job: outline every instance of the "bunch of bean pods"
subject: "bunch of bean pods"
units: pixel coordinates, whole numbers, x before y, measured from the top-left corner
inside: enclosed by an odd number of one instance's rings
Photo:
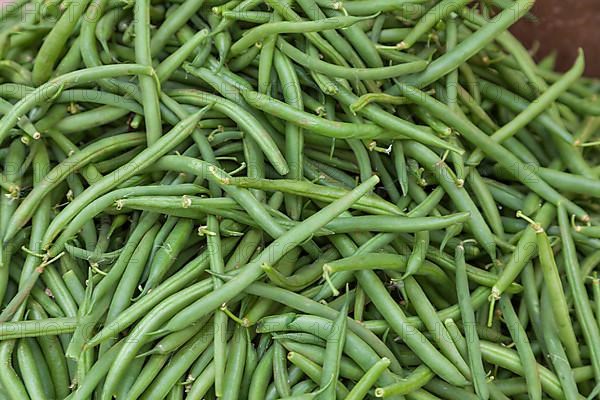
[[[520,18],[531,18],[532,0],[18,0],[0,9],[0,399],[228,399],[402,399],[415,400],[596,399],[600,393],[600,181],[600,83],[585,77],[582,52],[566,73],[555,72],[553,54],[538,62],[507,29]]]

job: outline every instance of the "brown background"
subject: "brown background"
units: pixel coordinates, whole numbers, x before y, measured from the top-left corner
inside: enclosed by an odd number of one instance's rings
[[[541,58],[548,54],[554,49],[558,50],[557,67],[563,70],[569,67],[574,61],[578,47],[583,47],[586,55],[586,72],[588,76],[600,77],[600,56],[598,52],[600,48],[600,0],[537,0],[532,13],[538,18],[537,22],[523,20],[511,29],[530,49],[536,41],[540,44],[536,54],[536,58]]]

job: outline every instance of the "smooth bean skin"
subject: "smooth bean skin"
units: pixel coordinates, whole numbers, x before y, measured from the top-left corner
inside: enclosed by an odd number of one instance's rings
[[[51,170],[18,207],[12,217],[12,224],[13,228],[9,228],[5,235],[5,240],[11,239],[16,232],[18,228],[22,227],[31,217],[34,211],[35,206],[59,183],[69,175],[74,170],[89,163],[97,157],[102,157],[103,153],[109,153],[138,144],[143,142],[143,136],[139,134],[134,133],[125,135],[117,141],[112,138],[99,141],[95,144],[88,147],[83,151],[76,153]]]
[[[259,332],[283,331],[300,331],[313,333],[322,338],[326,338],[332,330],[332,321],[321,318],[302,315],[289,314],[280,316],[270,317],[263,318],[257,327]],[[358,364],[362,368],[366,367],[367,369],[379,359],[374,351],[370,347],[365,346],[364,342],[355,335],[350,332],[346,332],[346,340],[344,348],[344,352]],[[393,375],[389,374],[385,374],[380,379],[381,383],[393,381]]]
[[[377,398],[424,400],[582,399],[600,394],[600,281],[596,272],[600,259],[598,142],[600,82],[583,76],[586,61],[580,50],[568,71],[557,73],[555,54],[538,62],[508,28],[531,11],[534,0],[492,0],[483,4],[460,0],[176,0],[80,0],[14,0],[0,15],[0,301],[0,398],[243,400]]]
[[[385,133],[378,125],[368,124],[359,125],[326,120],[298,110],[278,100],[260,93],[252,91],[242,91],[241,93],[246,101],[252,106],[268,113],[296,124],[305,129],[316,132],[322,135],[327,136],[341,138],[362,138],[385,137]]]
[[[168,133],[163,136],[152,146],[141,152],[128,163],[104,177],[93,185],[89,187],[63,210],[64,215],[70,220],[74,217],[86,206],[96,199],[127,179],[146,166],[150,165],[169,150],[163,146],[168,144],[172,145],[181,141],[191,134],[191,132],[202,117],[206,109],[203,109],[183,120]],[[59,222],[55,220],[48,229],[46,236],[45,243],[49,243],[59,229],[60,229]]]
[[[517,19],[526,14],[534,4],[534,0],[519,0],[510,7],[500,13],[489,23],[460,43],[450,52],[440,57],[430,64],[425,71],[402,79],[411,85],[418,87],[423,87],[431,83],[456,68],[466,60],[474,55],[488,43],[492,41],[499,34],[515,23]]]
[[[283,256],[279,243],[285,243],[288,249],[293,244],[298,245],[307,239],[311,234],[313,230],[325,224],[350,206],[372,188],[378,181],[378,177],[373,177],[368,181],[362,184],[345,196],[321,210],[278,238],[265,249],[258,258],[244,268],[240,274],[230,281],[224,284],[221,289],[202,299],[175,316],[164,329],[169,331],[182,324],[189,323],[188,313],[197,318],[200,311],[206,313],[222,304],[233,297],[240,291],[259,278],[262,273],[261,265],[265,263],[272,264]]]
[[[302,33],[315,31],[315,32],[333,29],[345,28],[364,19],[360,17],[347,16],[338,18],[323,19],[316,21],[292,22],[286,21],[275,22],[268,24],[264,24],[247,31],[245,35],[232,45],[230,49],[230,57],[237,55],[255,43],[261,41],[267,36],[285,33]]]
[[[530,259],[536,255],[537,250],[536,233],[534,229],[539,229],[538,226],[527,228],[517,243],[517,248],[511,257],[505,268],[492,289],[492,296],[498,298],[504,292],[506,285],[513,281],[516,276],[520,273]],[[550,204],[545,204],[538,212],[535,216],[536,222],[542,230],[547,228],[550,220],[555,216],[555,208]]]
[[[464,256],[464,248],[461,243],[455,250],[456,270],[456,285],[458,298],[458,302],[461,313],[461,317],[466,331],[467,352],[468,362],[474,387],[477,394],[481,399],[489,399],[489,389],[486,381],[485,372],[481,355],[479,336],[474,328],[476,324],[474,310],[470,301],[467,274],[466,273],[466,266]]]
[[[120,65],[110,65],[90,68],[65,74],[57,78],[51,80],[39,87],[19,101],[11,110],[11,112],[3,116],[0,122],[0,140],[3,141],[6,137],[9,131],[17,122],[20,117],[29,111],[40,102],[48,99],[54,96],[62,90],[73,86],[77,84],[82,84],[95,81],[99,79],[104,79],[119,76],[134,75],[132,74],[148,75],[152,75],[152,69],[145,66],[134,64],[122,64]]]
[[[519,171],[529,171],[528,166],[522,162],[502,146],[495,142],[478,128],[469,121],[453,114],[449,111],[445,105],[417,89],[411,86],[404,84],[397,85],[403,95],[409,98],[419,104],[426,105],[431,112],[454,129],[461,131],[467,140],[474,144],[485,152],[487,156],[493,159],[507,169],[515,169]],[[586,221],[590,218],[585,211],[580,207],[564,197],[558,192],[535,174],[531,174],[526,177],[521,175],[519,177],[520,181],[525,185],[545,199],[556,205],[561,202],[582,220]]]
[[[514,341],[515,341],[521,362],[525,370],[525,376],[531,398],[537,399],[541,399],[542,393],[541,381],[536,369],[537,365],[536,360],[524,330],[511,303],[509,298],[503,297],[500,301],[500,307]]]
[[[411,329],[407,324],[406,315],[393,300],[385,290],[383,285],[376,276],[373,271],[361,270],[356,273],[361,285],[367,294],[378,307],[378,310],[384,315],[386,320],[395,332],[402,337],[408,345],[416,349],[428,350],[418,353],[424,357],[423,361],[427,363],[436,373],[459,385],[463,385],[466,381],[460,372],[445,357],[441,355],[425,337],[420,332],[416,331],[415,334],[407,334]],[[349,247],[342,250],[340,242],[336,245],[342,254],[348,254],[350,249]]]
[[[427,67],[427,61],[415,61],[386,67],[364,68],[350,68],[327,63],[315,58],[306,58],[302,52],[292,46],[283,39],[279,38],[277,44],[279,49],[290,58],[306,67],[329,76],[351,80],[370,80],[387,79],[422,71]]]
[[[594,318],[590,303],[581,279],[579,275],[579,265],[575,253],[575,247],[570,233],[567,212],[563,205],[560,203],[557,209],[560,229],[560,233],[564,248],[563,253],[563,258],[567,280],[573,294],[573,300],[575,307],[577,317],[581,325],[585,340],[590,348],[590,357],[595,375],[600,374],[600,329]]]
[[[232,102],[224,98],[212,94],[191,89],[180,89],[167,93],[183,103],[196,104],[202,106],[212,105],[217,110],[227,115],[241,126],[248,134],[252,135],[267,157],[280,174],[284,175],[289,172],[289,168],[285,159],[275,144],[273,139],[263,126],[248,112],[243,111]]]

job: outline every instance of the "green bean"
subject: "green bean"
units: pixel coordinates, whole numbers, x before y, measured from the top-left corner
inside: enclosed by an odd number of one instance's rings
[[[550,361],[553,366],[559,380],[565,399],[575,399],[579,397],[579,392],[572,373],[572,369],[568,362],[566,354],[558,339],[557,330],[551,313],[541,313],[544,341]],[[544,307],[550,306],[548,299],[548,293],[545,289],[542,293],[542,298],[541,302]]]
[[[192,379],[200,375],[201,372],[204,371],[213,360],[214,350],[213,352],[214,344],[215,343],[211,343],[207,348],[205,352],[195,361],[189,371],[189,375]]]
[[[153,70],[148,67],[135,64],[121,64],[119,65],[112,65],[89,68],[68,73],[53,79],[42,85],[18,101],[8,114],[4,115],[0,122],[0,138],[5,139],[9,131],[17,122],[20,117],[29,111],[39,103],[50,99],[58,94],[63,90],[78,84],[83,84],[103,79],[119,76],[123,76],[135,74],[151,76]]]
[[[19,368],[23,370],[27,370],[28,372],[24,377],[24,383],[30,398],[47,398],[48,394],[47,389],[53,390],[52,386],[49,388],[46,386],[47,382],[43,382],[42,374],[39,370],[39,366],[34,358],[30,344],[26,339],[22,339],[17,343],[16,352]]]
[[[49,318],[37,321],[14,321],[0,323],[0,338],[4,340],[43,336],[50,335],[54,335],[73,332],[77,324],[76,318],[72,317],[65,317],[61,318]]]
[[[557,265],[555,261],[554,254],[548,237],[543,230],[539,230],[536,235],[540,265],[544,276],[544,284],[548,291],[553,294],[549,298],[552,312],[557,330],[557,335],[567,350],[567,354],[570,362],[575,366],[580,366],[581,362],[578,345],[569,314],[569,309],[565,296]]]
[[[582,398],[600,391],[600,349],[598,316],[600,289],[595,271],[600,255],[598,168],[594,168],[598,81],[582,77],[584,61],[581,51],[567,73],[553,72],[555,55],[538,63],[507,29],[530,10],[534,0],[496,0],[473,9],[466,0],[345,1],[329,0],[179,0],[172,2],[89,0],[76,4],[59,0],[19,0],[0,17],[0,140],[10,138],[0,150],[0,238],[0,291],[3,307],[0,318],[0,398],[137,399],[320,399],[376,397],[413,400],[460,399]]]
[[[146,399],[164,398],[172,386],[176,385],[177,381],[188,369],[191,365],[210,344],[210,341],[206,338],[211,336],[213,325],[209,322],[199,331],[179,350],[175,353],[166,367],[162,369],[158,375],[147,388],[142,397]],[[230,355],[234,352],[231,350]]]
[[[57,398],[66,397],[69,393],[69,378],[66,359],[62,353],[62,349],[60,343],[56,337],[52,336],[39,336],[37,339],[42,350],[46,361],[49,367],[49,371],[51,376]],[[30,302],[30,312],[35,319],[40,321],[48,317],[40,305],[34,302]]]
[[[375,253],[367,253],[359,255],[353,256],[327,263],[323,265],[323,270],[325,274],[339,273],[345,271],[354,271],[375,269],[396,270],[406,273],[407,257],[395,254]],[[414,274],[426,276],[431,280],[439,284],[449,284],[448,279],[443,272],[438,267],[431,263],[426,263]]]
[[[300,311],[314,314],[322,317],[331,319],[336,318],[337,314],[334,310],[315,301],[307,300],[295,293],[256,282],[246,288],[245,291],[251,294],[272,299],[282,304],[288,304],[292,307]],[[400,368],[395,358],[382,342],[367,329],[353,320],[348,320],[348,328],[352,331],[383,357],[390,357],[392,371],[398,371]]]
[[[423,322],[425,326],[434,336],[434,340],[442,352],[459,370],[464,376],[470,375],[469,368],[455,346],[448,342],[446,338],[450,337],[436,311],[427,298],[426,294],[415,279],[409,276],[405,281],[405,287],[408,299],[414,306],[418,316]]]
[[[385,370],[389,365],[390,361],[386,358],[382,358],[370,368],[352,389],[349,393],[346,398],[352,400],[365,398],[363,397],[367,395],[368,390],[373,386],[379,377]]]
[[[92,218],[106,209],[116,201],[124,197],[138,194],[142,195],[156,194],[158,195],[163,194],[184,195],[204,192],[206,190],[194,184],[178,184],[180,185],[162,186],[149,186],[133,188],[125,188],[117,189],[104,195],[93,201],[87,206],[69,223],[67,224],[60,213],[55,219],[56,223],[60,225],[66,225],[65,229],[48,251],[49,255],[55,256],[61,251],[66,241],[73,235],[78,232],[87,220]],[[52,239],[48,239],[43,243],[47,243]]]
[[[347,320],[347,316],[349,305],[349,299],[347,298],[334,323],[338,330],[330,332],[328,336],[324,354],[323,364],[323,368],[320,379],[320,390],[317,399],[327,399],[335,396],[336,387],[335,382],[337,382],[339,376],[341,360],[345,343]]]
[[[520,273],[527,263],[535,256],[537,251],[536,232],[538,230],[547,228],[550,221],[555,215],[555,210],[553,206],[549,204],[545,204],[538,212],[535,217],[536,221],[535,227],[531,227],[526,230],[517,243],[517,248],[503,270],[498,280],[492,289],[492,297],[497,299],[504,292],[506,285],[513,281],[516,276]]]
[[[518,374],[523,375],[523,368],[516,353],[516,352],[488,342],[482,341],[481,346],[482,354],[487,361],[496,363],[497,362],[504,367]],[[543,388],[552,398],[564,398],[564,395],[560,386],[559,380],[553,372],[538,364],[538,368]]]
[[[160,138],[158,142],[153,146],[143,151],[128,163],[104,177],[93,185],[91,186],[66,207],[63,211],[70,219],[93,200],[100,196],[135,174],[136,171],[141,169],[148,165],[167,152],[163,145],[168,142],[172,145],[182,140],[191,133],[191,131],[201,118],[206,109],[204,109],[183,120],[168,133]],[[56,225],[57,221],[55,219],[49,228],[44,242],[48,243],[58,229]],[[130,165],[137,166],[131,170]]]
[[[352,138],[393,137],[393,135],[383,133],[381,128],[372,124],[366,124],[358,125],[334,121],[329,121],[295,109],[284,103],[263,94],[251,91],[242,91],[241,93],[248,104],[252,106],[260,109],[272,115],[282,118],[299,126],[305,129],[310,130],[325,136],[340,138]]]
[[[567,213],[563,204],[558,204],[558,217],[563,248],[563,256],[564,268],[567,275],[567,281],[571,290],[575,307],[577,318],[581,326],[585,340],[590,348],[590,358],[596,377],[600,372],[600,337],[600,331],[593,315],[592,309],[587,296],[586,291],[579,273],[580,269],[575,250],[575,246],[571,237]]]
[[[289,59],[277,51],[274,54],[274,65],[280,80],[285,84],[283,91],[284,98],[291,104],[302,111],[304,107],[302,100],[300,84]],[[286,159],[289,160],[290,170],[289,179],[301,180],[303,175],[302,170],[303,157],[302,150],[304,145],[302,131],[299,127],[291,123],[286,123]],[[290,216],[295,220],[299,219],[301,211],[301,206],[300,199],[295,196],[287,196],[286,201],[286,208]]]
[[[369,43],[365,43],[365,33],[355,24],[342,29],[342,34],[349,40],[345,40],[336,30],[327,30],[322,32],[323,35],[332,45],[352,66],[360,68],[364,67],[365,63],[371,67],[381,67],[383,64],[373,45]],[[338,18],[344,15],[336,12],[340,7],[340,2],[333,2],[325,5],[323,1],[305,0],[299,0],[298,3],[308,17],[313,20],[316,21],[334,17]],[[366,83],[370,90],[378,91],[376,84],[372,82]],[[362,36],[357,40],[358,36],[353,33],[358,30]],[[322,6],[325,10],[320,10]],[[352,30],[352,34],[348,33]]]
[[[172,230],[162,244],[160,249],[155,253],[152,259],[152,265],[146,283],[144,290],[150,290],[155,287],[162,279],[169,269],[173,264],[189,238],[193,228],[193,221],[186,219],[179,219]]]
[[[430,97],[418,90],[400,83],[397,87],[401,89],[402,94],[419,104],[426,105],[431,112],[437,117],[462,133],[465,138],[480,148],[485,150],[487,156],[492,158],[507,169],[516,168],[517,171],[528,171],[528,167],[520,161],[512,154],[501,146],[493,141],[470,122],[462,119],[451,113],[446,110],[446,106]],[[525,177],[521,175],[518,179],[525,185],[545,199],[555,204],[562,202],[575,214],[583,220],[588,220],[589,218],[585,211],[564,197],[535,174]]]
[[[473,170],[469,175],[468,180],[469,185],[477,198],[486,220],[494,234],[501,238],[504,237],[504,230],[500,214],[492,195],[489,189],[477,171]]]
[[[424,15],[410,32],[397,46],[400,49],[406,49],[412,47],[419,37],[423,35],[428,31],[439,21],[444,19],[451,14],[465,6],[470,1],[466,0],[457,1],[448,0],[438,3],[433,7]]]
[[[28,254],[24,264],[22,265],[21,276],[22,278],[19,283],[19,289],[17,293],[0,314],[0,321],[6,321],[14,315],[25,301],[32,289],[36,278],[40,275],[35,272],[40,270],[39,260],[34,254]],[[29,248],[34,252],[41,251],[40,245],[41,237],[49,222],[50,216],[50,199],[48,198],[42,201],[35,213],[33,217]],[[36,178],[34,182],[35,186],[39,185],[41,176],[47,169],[49,165],[48,155],[44,148],[37,144],[35,147],[35,154],[34,173]],[[7,164],[14,156],[19,157],[20,153],[19,149],[11,146],[10,149],[14,151],[7,159]],[[3,216],[10,213],[9,208],[3,205],[2,210]],[[8,268],[5,267],[5,273],[9,273]]]
[[[583,53],[580,51],[578,58],[571,70],[558,82],[551,87],[547,91],[509,123],[493,134],[493,139],[499,142],[512,135],[525,126],[538,115],[547,109],[551,102],[557,98],[561,92],[566,90],[576,79],[580,77],[583,71],[584,65]],[[565,137],[560,138],[572,143],[573,138],[569,136]],[[469,162],[472,162],[476,155],[472,155]]]
[[[277,285],[288,290],[297,291],[318,280],[322,275],[322,268],[324,264],[337,258],[338,254],[335,249],[328,249],[316,260],[312,263],[297,270],[293,275],[285,276],[275,269],[267,265],[263,265],[263,270],[272,282]]]
[[[213,320],[214,326],[214,347],[215,389],[216,395],[221,396],[224,390],[224,384],[225,365],[226,359],[225,354],[227,343],[227,339],[226,335],[227,331],[228,317],[223,311],[217,311]],[[217,273],[223,273],[225,269],[221,247],[221,240],[219,232],[219,224],[215,216],[207,216],[207,248],[209,252],[210,271]],[[222,286],[222,282],[217,277],[213,277],[213,286],[216,290]]]
[[[134,360],[137,353],[148,340],[148,333],[157,328],[169,318],[169,315],[179,310],[210,291],[212,288],[212,282],[205,281],[201,281],[188,287],[180,292],[181,296],[171,296],[166,299],[157,307],[153,309],[141,320],[130,334],[130,338],[135,339],[124,344],[116,358],[107,375],[103,390],[103,396],[112,396],[108,393],[115,393],[117,389],[117,385],[122,377],[124,377],[127,369]],[[118,377],[117,381],[112,377]]]
[[[249,47],[269,36],[284,33],[298,33],[317,32],[332,29],[346,28],[369,17],[361,17],[345,16],[341,17],[331,18],[314,21],[293,22],[285,21],[275,22],[264,24],[247,31],[244,36],[232,45],[230,49],[230,56],[234,56],[240,54]]]
[[[465,389],[453,387],[442,381],[434,378],[425,385],[425,387],[427,390],[437,395],[445,395],[451,398],[465,398],[470,400],[474,400],[480,398],[471,391],[463,390]]]
[[[387,129],[418,141],[424,144],[460,152],[462,151],[453,146],[429,133],[421,129],[415,125],[394,116],[386,112],[374,105],[369,105],[361,109],[361,114],[363,114],[376,123]],[[338,87],[338,92],[334,97],[340,101],[343,105],[350,106],[360,99],[342,87]]]
[[[127,254],[123,260],[126,265],[115,290],[115,296],[111,299],[106,318],[106,323],[110,323],[117,318],[119,314],[129,306],[139,282],[145,265],[150,255],[152,240],[156,235],[158,230],[158,225],[155,224],[146,231],[140,239],[139,245],[134,242],[128,242],[125,246],[131,246],[135,248],[126,262]],[[118,270],[119,264],[120,260],[113,264],[112,270]],[[149,225],[153,223],[156,218],[150,217]],[[111,279],[114,275],[108,276],[104,279]],[[144,223],[140,221],[140,226]]]
[[[313,58],[306,58],[302,52],[292,46],[280,37],[277,42],[277,46],[284,54],[305,67],[328,76],[342,78],[352,80],[370,80],[387,79],[417,72],[424,70],[427,66],[427,61],[417,61],[385,67],[365,68],[350,68],[327,63]]]
[[[316,388],[316,385],[309,379],[308,379],[298,383],[292,387],[292,395],[295,396],[300,396]],[[314,395],[313,393],[309,393],[308,395],[313,397],[314,399]]]
[[[140,76],[139,80],[145,119],[147,143],[150,146],[156,143],[162,134],[161,114],[159,107],[159,99],[158,92],[160,89],[157,81],[153,76]],[[152,67],[150,32],[150,1],[136,1],[134,6],[135,54],[135,61],[141,65]]]
[[[443,217],[417,217],[387,216],[363,216],[342,218],[338,218],[326,225],[326,228],[336,233],[344,233],[362,231],[391,232],[426,232],[430,230],[441,229],[459,223],[467,221],[471,216],[469,212],[463,212]],[[423,244],[416,245],[417,249],[416,252],[420,252],[421,260],[424,259],[424,252],[428,245],[428,239]],[[410,273],[414,272],[418,267],[411,269]],[[424,240],[422,237],[418,240]]]
[[[329,42],[325,40],[316,32],[307,32],[305,34],[306,38],[328,58],[332,60],[337,64],[342,65],[347,65],[347,64],[344,58]],[[266,3],[271,7],[284,19],[293,22],[302,22],[303,19],[289,7],[286,7],[286,4],[272,0],[267,0]]]
[[[486,380],[486,376],[481,355],[479,336],[474,328],[476,323],[473,307],[470,301],[467,275],[464,257],[464,248],[461,243],[455,250],[456,270],[456,285],[460,311],[466,335],[468,363],[471,371],[471,377],[477,395],[481,398],[489,399],[489,391]]]
[[[180,331],[171,334],[164,337],[150,350],[143,355],[152,355],[156,354],[163,355],[169,355],[180,347],[186,342],[197,334],[201,329],[205,327],[207,320],[202,320]]]
[[[47,174],[19,206],[12,218],[12,223],[13,229],[8,229],[5,235],[7,240],[13,237],[16,230],[21,227],[27,222],[34,212],[35,205],[47,195],[61,180],[65,179],[72,170],[82,167],[97,157],[101,157],[104,154],[134,145],[141,142],[144,138],[139,134],[124,134],[122,139],[116,142],[113,137],[101,140],[66,159],[63,163],[58,165]]]
[[[425,261],[426,253],[427,249],[429,245],[429,231],[419,231],[415,233],[415,239],[412,251],[407,261],[406,271],[404,275],[405,278],[417,272],[421,267]]]
[[[321,201],[330,202],[342,197],[349,190],[335,187],[326,187],[308,182],[304,181],[300,182],[296,181],[279,179],[277,180],[254,180],[236,177],[228,180],[227,184],[242,187],[255,188],[263,190],[277,191],[309,197]],[[375,195],[367,194],[353,205],[353,208],[378,214],[389,215],[402,215],[403,213],[394,205],[382,199]]]
[[[274,347],[270,347],[268,351],[261,358],[253,375],[252,378],[248,395],[248,400],[253,400],[264,399],[267,390],[267,386],[270,380],[273,362]]]
[[[458,44],[454,50],[440,57],[431,63],[423,72],[406,77],[405,81],[411,85],[419,87],[424,87],[450,72],[477,53],[520,18],[527,13],[532,6],[534,2],[530,0],[520,0],[515,2],[512,6],[504,10],[497,15],[487,24]]]
[[[199,31],[181,47],[160,63],[156,69],[156,74],[160,82],[167,80],[178,67],[182,65],[185,60],[190,56],[193,51],[207,40],[209,34],[208,30],[204,29]]]
[[[46,82],[52,74],[52,69],[63,49],[71,33],[74,29],[80,17],[82,16],[90,1],[86,0],[78,3],[70,3],[67,9],[47,36],[48,40],[45,40],[35,59],[32,72],[32,78],[35,84],[39,86]]]
[[[213,181],[222,185],[232,179],[227,173],[214,166],[194,158],[182,156],[168,156],[163,158],[161,162],[155,164],[154,168],[170,170],[184,171],[204,177],[209,173],[207,177]],[[231,196],[235,198],[254,219],[267,232],[273,236],[280,235],[285,231],[271,216],[262,204],[246,190],[237,188],[229,185],[222,186]],[[302,245],[311,255],[316,255],[318,250],[314,244],[310,241]]]
[[[22,360],[24,365],[19,365],[19,368],[28,369],[37,367],[37,372],[39,376],[39,383],[42,387],[36,388],[34,387],[39,384],[33,381],[29,392],[44,392],[47,399],[55,396],[55,387],[50,372],[48,363],[47,363],[42,350],[37,340],[30,338],[19,340],[19,345],[24,345],[24,353],[28,352],[31,354],[23,354],[26,360]],[[33,377],[26,379],[26,385],[28,380],[37,380]]]
[[[259,332],[288,331],[293,331],[310,332],[322,338],[326,338],[333,330],[332,321],[325,319],[316,317],[291,314],[283,314],[283,315],[267,317],[263,318],[257,328]],[[375,352],[360,339],[351,332],[347,331],[345,341],[344,352],[365,370],[377,362],[379,358]],[[378,382],[383,383],[390,382],[395,380],[394,375],[389,373],[383,373]]]
[[[82,112],[64,119],[56,125],[56,129],[66,134],[82,131],[82,129],[88,129],[113,122],[129,114],[129,110],[121,107],[104,106],[91,110]]]
[[[464,378],[456,368],[432,346],[430,342],[418,331],[413,331],[407,324],[406,317],[404,313],[386,292],[383,286],[372,271],[361,270],[357,272],[358,279],[367,294],[378,308],[392,328],[408,345],[417,352],[422,360],[434,371],[440,376],[459,385],[464,384]],[[428,351],[416,351],[423,349]]]
[[[300,340],[308,335],[301,332],[295,332],[297,333],[279,334],[272,337],[283,344],[282,345],[289,351],[297,352],[314,362],[320,365],[323,365],[325,355],[323,351],[324,344],[321,340],[314,336],[309,340],[318,340],[319,345],[295,341]],[[358,380],[362,377],[364,373],[362,369],[346,356],[342,356],[340,363],[340,377],[346,378],[354,380]]]
[[[304,373],[310,377],[313,382],[316,382],[320,380],[322,376],[322,368],[318,365],[307,359],[301,355],[294,352],[290,352],[287,357],[293,364],[298,366]],[[336,380],[331,383],[335,391],[335,397],[340,398],[346,398],[349,392],[347,388],[340,382]]]
[[[79,248],[69,244],[65,244],[65,249],[73,258],[82,259],[87,261],[91,264],[98,264],[100,265],[110,263],[118,257],[122,250],[120,249],[108,253],[98,254],[97,252]]]
[[[553,185],[559,190],[561,190],[575,193],[588,194],[594,197],[600,196],[600,187],[595,180],[582,176],[554,170],[549,168],[535,167],[525,171],[521,175],[529,175],[529,171],[533,171],[544,179],[553,182]],[[514,179],[514,172],[512,171],[508,173],[510,179]],[[587,186],[586,190],[583,189],[582,184]]]
[[[380,176],[382,183],[384,189],[392,202],[398,203],[401,197],[399,192],[396,187],[394,180],[390,174],[383,161],[380,155],[376,152],[371,152],[370,156],[372,164],[376,173]]]
[[[232,102],[223,98],[207,93],[193,90],[183,89],[167,93],[175,98],[187,103],[202,105],[213,105],[216,110],[225,114],[237,123],[249,134],[252,135],[272,164],[280,174],[285,175],[289,170],[286,162],[266,130],[249,112],[244,112]]]
[[[353,160],[347,159],[344,157],[331,156],[327,154],[317,150],[309,149],[305,149],[305,153],[310,157],[312,161],[319,164],[323,164],[327,165],[331,168],[338,168],[341,170],[349,172],[359,172],[359,170],[356,166]]]
[[[258,74],[258,90],[259,92],[268,94],[273,84],[271,77],[275,48],[276,42],[278,35],[271,35],[264,40],[262,44],[259,57]],[[268,22],[278,22],[282,19],[280,14],[276,12],[273,12]]]
[[[191,16],[195,14],[204,2],[185,1],[185,2],[170,14],[167,18],[164,24],[161,25],[159,30],[153,35],[149,45],[150,50],[150,54],[154,56],[160,52],[167,42],[180,28],[184,26]]]
[[[248,11],[244,12],[238,11],[226,11],[221,14],[224,18],[236,21],[241,21],[262,24],[269,22],[273,14],[268,12],[262,11]]]
[[[597,226],[577,226],[574,228],[575,232],[580,233],[586,236],[593,238],[600,238],[600,228]]]
[[[433,373],[426,365],[421,365],[414,370],[400,381],[391,385],[384,387],[379,387],[375,389],[375,396],[379,398],[384,398],[395,395],[409,394],[415,391],[424,385],[434,377]]]
[[[298,245],[308,238],[314,230],[322,226],[342,212],[368,191],[378,180],[375,176],[347,195],[334,202],[281,236],[273,242],[254,260],[244,268],[242,272],[230,281],[224,284],[222,288],[203,298],[173,317],[163,329],[167,332],[173,330],[181,324],[189,324],[188,313],[197,319],[201,317],[203,313],[209,312],[211,307],[217,307],[233,297],[238,290],[242,290],[261,276],[262,272],[261,265],[265,263],[272,264],[284,255],[283,250],[279,247],[279,243],[285,243],[288,250],[292,244]]]
[[[419,143],[407,141],[404,146],[406,153],[410,156],[415,158],[426,168],[432,170],[446,193],[451,197],[457,208],[464,212],[468,212],[472,215],[467,223],[480,244],[494,260],[496,256],[496,247],[490,230],[474,203],[467,194],[465,189],[457,186],[450,178],[454,175],[448,166],[432,152]]]
[[[345,36],[349,43],[356,51],[360,57],[364,61],[366,65],[372,68],[382,67],[384,65],[380,55],[375,45],[370,39],[368,35],[360,28],[359,24],[355,24],[343,29],[341,33]],[[325,14],[329,17],[335,17],[339,18],[347,12],[339,9],[325,9]],[[366,82],[368,90],[378,92],[379,90],[377,82]],[[362,67],[362,63],[352,62],[357,67]],[[355,58],[351,53],[351,61]]]
[[[287,360],[284,347],[282,345],[279,341],[275,341],[273,345],[273,374],[275,387],[279,396],[282,397],[289,397],[291,394],[291,390],[289,382],[288,373],[286,365],[287,364]]]
[[[210,389],[214,381],[214,360],[198,377],[194,382],[188,393],[188,398],[197,400],[203,399],[205,395]]]
[[[0,360],[6,363],[6,368],[3,368],[0,374],[0,381],[2,382],[3,388],[7,391],[10,396],[15,396],[22,399],[29,399],[24,383],[12,367],[11,359],[13,350],[16,344],[14,340],[10,341],[6,341],[0,345]]]
[[[542,389],[539,375],[536,369],[537,363],[525,331],[518,318],[509,298],[505,296],[500,299],[500,306],[505,323],[510,332],[518,352],[522,364],[524,368],[525,376],[528,388],[528,392],[531,398],[538,399],[542,399]]]
[[[233,72],[241,71],[248,67],[256,58],[260,52],[260,48],[256,47],[251,47],[248,51],[237,57],[231,60],[228,64],[229,69]]]
[[[179,290],[183,289],[191,279],[197,279],[200,274],[208,267],[209,261],[209,254],[205,251],[172,276],[167,279],[157,287],[128,308],[126,312],[121,313],[113,322],[98,333],[88,341],[88,346],[92,346],[100,343],[115,334],[115,331],[119,331],[124,330],[148,312],[166,298]],[[222,245],[224,254],[228,254],[232,249],[237,239],[224,239]]]
[[[498,182],[489,179],[483,178],[484,182],[488,187],[492,196],[496,202],[500,204],[500,206],[508,208],[512,210],[519,210],[523,208],[523,204],[524,200],[523,196],[517,191],[511,188],[507,185],[502,184]],[[504,223],[506,222],[505,217],[502,217]],[[507,226],[504,226],[505,229],[508,229]]]
[[[392,2],[380,0],[376,0],[371,3],[367,4],[363,2],[355,0],[350,0],[342,3],[343,8],[349,13],[355,15],[368,15],[377,12],[399,11],[402,15],[406,10],[410,10],[415,6],[425,3],[421,0],[411,1],[404,1]]]
[[[489,99],[493,99],[500,104],[515,112],[522,112],[528,108],[527,100],[508,90],[489,81],[481,80],[479,87],[483,96]],[[545,128],[552,132],[553,136],[569,138],[568,132],[564,132],[564,129],[554,123],[551,117],[546,114],[542,114],[530,123],[537,129],[541,129]],[[536,108],[533,104],[530,106],[532,110]],[[575,66],[574,71],[577,71],[577,66]],[[572,140],[566,139],[569,143]]]

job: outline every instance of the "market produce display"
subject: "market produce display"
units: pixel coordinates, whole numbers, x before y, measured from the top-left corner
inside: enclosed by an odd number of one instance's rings
[[[600,395],[600,249],[599,83],[583,76],[583,52],[565,74],[554,72],[552,57],[537,63],[507,28],[529,13],[535,0],[242,0],[18,0],[0,13],[0,399],[321,399],[497,400],[514,399],[594,399]]]

